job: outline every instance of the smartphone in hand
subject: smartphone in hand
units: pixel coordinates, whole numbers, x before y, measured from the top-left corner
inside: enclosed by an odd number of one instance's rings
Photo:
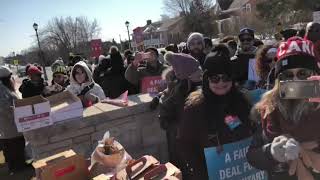
[[[319,98],[320,96],[320,81],[316,80],[297,80],[295,81],[280,81],[280,89],[279,87],[280,98],[285,99],[302,99]]]

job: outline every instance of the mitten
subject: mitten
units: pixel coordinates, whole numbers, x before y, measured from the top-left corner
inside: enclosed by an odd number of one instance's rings
[[[299,141],[298,143],[295,139],[291,138],[286,142],[285,146],[284,144],[285,152],[285,159],[288,161],[297,159],[299,157],[300,149],[301,149],[300,146]]]
[[[271,149],[270,147],[271,154],[276,161],[281,162],[286,162],[285,154],[285,150],[284,145],[287,143],[288,139],[287,137],[283,136],[279,136],[275,138],[274,138],[273,142],[271,144]]]

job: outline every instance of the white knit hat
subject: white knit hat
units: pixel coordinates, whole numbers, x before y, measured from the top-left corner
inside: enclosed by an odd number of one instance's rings
[[[0,78],[2,78],[9,77],[12,73],[12,72],[8,67],[4,66],[0,66]]]

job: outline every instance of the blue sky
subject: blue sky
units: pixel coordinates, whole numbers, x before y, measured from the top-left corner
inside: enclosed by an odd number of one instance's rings
[[[160,15],[165,13],[163,6],[162,0],[0,0],[0,56],[7,56],[10,52],[14,52],[18,53],[22,50],[26,49],[35,44],[35,32],[32,26],[34,22],[38,23],[40,29],[46,25],[48,21],[55,17],[65,17],[70,16],[74,17],[79,16],[85,16],[90,20],[97,19],[101,29],[100,39],[107,40],[114,38],[119,42],[119,34],[121,34],[122,41],[127,38],[126,29],[124,23],[127,19],[130,23],[130,30],[138,26],[145,25],[147,19],[151,19],[153,22],[161,19]]]

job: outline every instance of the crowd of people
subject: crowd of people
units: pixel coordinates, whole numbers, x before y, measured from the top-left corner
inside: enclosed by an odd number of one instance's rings
[[[292,161],[299,159],[304,147],[302,143],[309,142],[315,143],[312,153],[318,153],[320,149],[318,143],[320,138],[318,118],[320,114],[319,99],[285,99],[280,96],[280,81],[319,80],[318,76],[320,72],[320,24],[314,23],[309,23],[304,31],[297,31],[290,29],[282,31],[282,38],[273,44],[264,45],[262,41],[256,38],[254,30],[249,28],[244,28],[239,31],[238,37],[228,36],[221,40],[219,44],[212,44],[212,40],[197,32],[191,33],[186,41],[186,47],[182,50],[173,44],[166,47],[164,52],[160,52],[155,48],[151,47],[142,52],[125,51],[122,56],[117,47],[111,47],[107,55],[101,55],[96,66],[91,66],[82,58],[78,56],[71,58],[68,65],[60,58],[52,64],[53,80],[49,83],[42,78],[42,68],[35,64],[27,65],[26,70],[27,78],[23,80],[19,90],[24,98],[40,95],[49,96],[64,91],[69,91],[80,98],[85,108],[106,98],[116,98],[126,91],[130,94],[139,94],[142,78],[153,76],[161,76],[167,85],[153,98],[150,106],[152,110],[158,108],[160,127],[166,131],[169,157],[171,162],[182,170],[183,178],[187,180],[208,179],[208,175],[204,153],[204,148],[209,147],[222,148],[224,144],[235,142],[249,137],[253,137],[252,143],[247,154],[248,161],[254,167],[268,172],[269,179],[290,179],[305,178],[302,174],[293,177],[289,171]],[[19,98],[15,91],[15,83],[10,69],[3,66],[0,69],[0,110],[5,116],[0,116],[0,137],[5,157],[8,163],[10,172],[15,172],[24,166],[24,140],[22,134],[17,132],[15,125],[11,106],[14,99]],[[304,169],[305,173],[316,178],[320,176],[318,166],[314,165]],[[320,158],[313,161],[320,163]]]

